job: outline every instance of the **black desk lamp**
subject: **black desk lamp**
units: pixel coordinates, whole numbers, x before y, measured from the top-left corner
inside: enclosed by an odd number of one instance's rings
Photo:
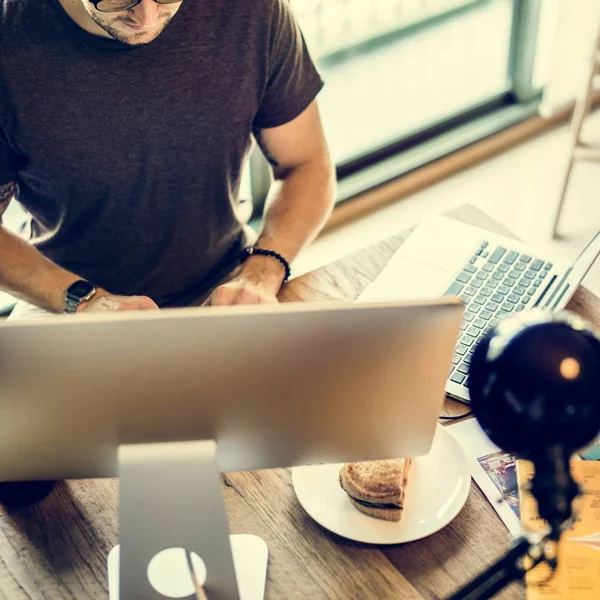
[[[564,528],[571,520],[573,500],[581,493],[579,487],[572,477],[569,466],[571,455],[594,440],[600,431],[600,338],[578,317],[565,313],[530,311],[503,322],[480,342],[475,351],[471,366],[469,385],[473,413],[490,439],[501,448],[519,457],[533,462],[535,470],[531,491],[538,504],[539,515],[550,525],[544,536],[525,536],[517,539],[508,553],[494,565],[454,595],[450,600],[477,600],[491,598],[511,582],[523,578],[526,572],[541,563],[546,563],[554,570],[557,566],[556,545]]]

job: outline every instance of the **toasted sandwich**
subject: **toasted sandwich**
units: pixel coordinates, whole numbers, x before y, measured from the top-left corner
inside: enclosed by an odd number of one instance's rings
[[[404,506],[405,494],[408,478],[408,474],[411,464],[411,459],[394,459],[388,460],[354,463],[346,463],[341,469],[339,475],[339,481],[342,488],[346,491],[353,506],[363,513],[373,517],[389,521],[400,521]]]

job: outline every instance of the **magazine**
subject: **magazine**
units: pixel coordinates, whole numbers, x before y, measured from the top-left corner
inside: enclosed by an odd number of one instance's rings
[[[521,533],[519,498],[516,458],[509,453],[501,450],[490,440],[480,426],[476,419],[470,419],[459,423],[448,426],[448,430],[454,435],[469,460],[473,479],[484,494],[512,535],[517,536]],[[575,461],[582,459],[596,461],[600,460],[600,436],[596,441],[573,457]]]
[[[505,525],[513,536],[519,535],[521,531],[516,465],[516,460],[514,456],[501,450],[488,438],[475,419],[471,419],[449,426],[448,430],[453,434],[465,453],[470,463],[472,477],[493,507]]]
[[[600,437],[598,437],[593,443],[579,452],[580,457],[584,460],[600,460]]]

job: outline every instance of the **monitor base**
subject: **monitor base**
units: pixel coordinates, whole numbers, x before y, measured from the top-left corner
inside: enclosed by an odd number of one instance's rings
[[[266,543],[256,535],[231,535],[230,538],[241,600],[264,600],[265,594],[268,559],[268,551]],[[109,600],[119,600],[119,562],[120,546],[115,546],[108,555]],[[166,566],[163,577],[165,581],[165,588],[174,582],[183,581],[185,584],[185,574],[179,578],[176,573],[181,572],[181,564],[177,565],[177,557]]]

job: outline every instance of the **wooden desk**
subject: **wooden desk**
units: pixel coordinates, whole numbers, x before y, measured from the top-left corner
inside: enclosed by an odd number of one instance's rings
[[[473,485],[466,505],[460,515],[442,531],[424,540],[396,547],[373,547],[344,540],[321,528],[306,515],[295,498],[288,469],[226,475],[224,492],[232,533],[253,533],[265,539],[270,552],[267,592],[268,599],[392,599],[402,600],[443,598],[492,562],[507,548],[509,534],[477,487]],[[61,482],[50,496],[37,506],[10,511],[0,510],[0,600],[75,599],[103,599],[108,597],[106,556],[118,540],[118,483],[115,479]],[[291,282],[281,296],[283,301],[353,301],[380,272],[407,235],[398,235]],[[600,299],[580,288],[569,307],[592,322],[600,325]],[[475,208],[464,206],[450,214],[456,218],[502,233],[509,233]],[[514,585],[499,597],[505,599],[524,599],[524,593],[519,585]],[[445,404],[447,414],[460,414],[464,407],[450,401]]]

